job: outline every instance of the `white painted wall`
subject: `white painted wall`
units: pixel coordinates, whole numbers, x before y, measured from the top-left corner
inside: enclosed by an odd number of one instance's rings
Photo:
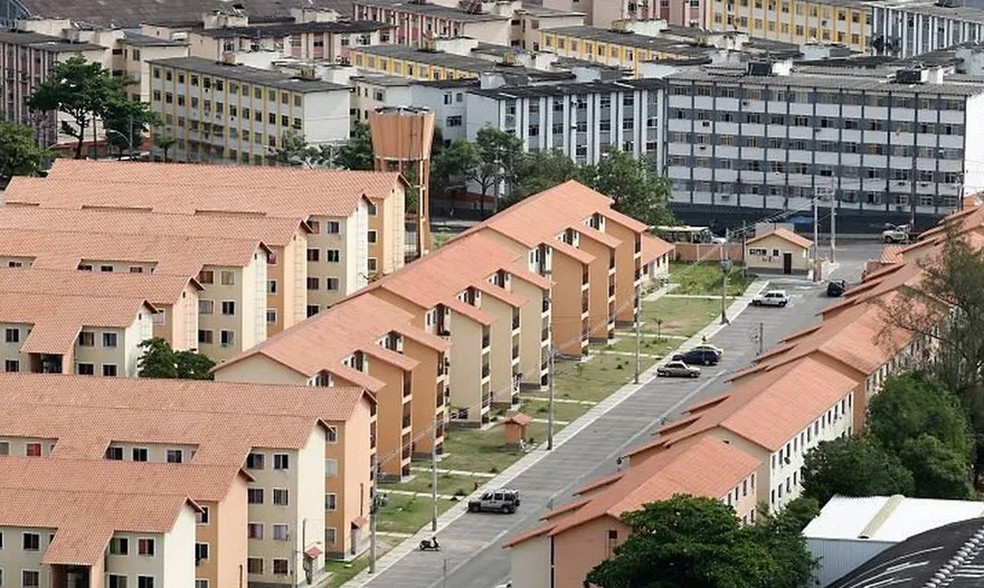
[[[194,585],[195,575],[195,544],[196,534],[195,511],[190,505],[186,505],[179,514],[170,532],[164,534],[160,554],[157,558],[161,562],[160,579],[155,585],[159,585],[163,588],[186,588]]]

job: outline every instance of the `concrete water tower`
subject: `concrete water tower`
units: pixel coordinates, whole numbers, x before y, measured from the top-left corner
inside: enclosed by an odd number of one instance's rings
[[[412,107],[382,107],[370,113],[369,123],[374,155],[374,166],[377,171],[399,171],[409,184],[409,190],[417,193],[415,212],[407,210],[408,225],[414,226],[416,239],[407,239],[406,257],[408,261],[428,253],[430,248],[429,190],[430,156],[435,125],[435,113],[429,109]]]

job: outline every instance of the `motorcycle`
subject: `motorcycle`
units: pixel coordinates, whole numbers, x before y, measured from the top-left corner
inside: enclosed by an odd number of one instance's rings
[[[440,551],[440,546],[435,536],[434,538],[430,539],[425,539],[420,542],[419,547],[419,551]]]

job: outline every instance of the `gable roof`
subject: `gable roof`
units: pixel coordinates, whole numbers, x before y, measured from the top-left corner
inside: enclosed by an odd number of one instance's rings
[[[201,291],[202,287],[195,278],[155,273],[145,273],[91,272],[74,270],[58,270],[27,268],[0,268],[0,293],[24,293],[45,294],[56,293],[63,296],[136,298],[148,300],[153,305],[173,304],[179,300],[187,287]]]
[[[776,228],[746,241],[746,246],[751,245],[757,242],[772,236],[777,237],[804,249],[809,248],[813,246],[813,242],[785,228]]]
[[[641,263],[645,265],[674,250],[674,245],[667,242],[647,232],[642,235],[642,255]]]

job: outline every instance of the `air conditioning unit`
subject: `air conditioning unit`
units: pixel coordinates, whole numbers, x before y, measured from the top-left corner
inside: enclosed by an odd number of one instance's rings
[[[702,121],[701,125],[703,126],[701,127],[710,127],[710,122],[708,121]]]

